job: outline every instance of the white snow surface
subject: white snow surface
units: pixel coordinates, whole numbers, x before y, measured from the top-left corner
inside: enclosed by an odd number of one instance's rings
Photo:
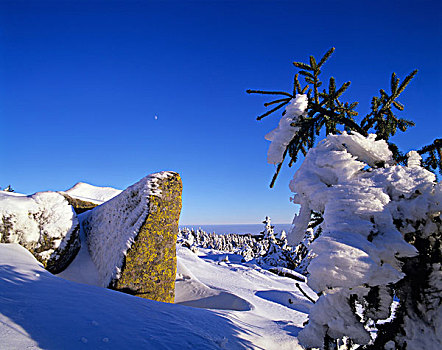
[[[63,192],[70,196],[70,197],[90,202],[97,204],[101,204],[120,194],[123,191],[121,190],[110,187],[100,187],[85,183],[79,182],[70,189]]]
[[[159,179],[171,176],[172,172],[161,172],[147,176],[125,190],[115,197],[95,208],[85,213],[82,219],[82,226],[86,234],[90,255],[97,269],[100,280],[99,286],[107,287],[112,280],[119,278],[120,269],[123,263],[125,254],[132,244],[148,214],[148,199],[150,195],[158,196],[162,196],[157,184]]]
[[[98,349],[262,349],[270,350],[300,349],[296,337],[312,304],[296,288],[292,279],[278,276],[262,269],[253,264],[241,263],[241,256],[226,253],[201,248],[197,254],[182,246],[177,246],[178,267],[176,285],[176,304],[161,303],[86,284],[93,284],[94,268],[86,249],[79,253],[71,266],[77,265],[77,273],[82,266],[83,274],[70,273],[79,284],[48,273],[21,245],[0,243],[0,349],[79,349],[83,348]],[[300,286],[314,298],[314,293],[303,282]],[[95,283],[99,282],[97,273]]]
[[[6,230],[9,236],[4,239],[9,243],[19,243],[28,247],[35,247],[46,238],[54,239],[51,249],[38,253],[43,260],[48,260],[57,248],[63,248],[66,243],[70,238],[71,234],[78,225],[78,221],[74,211],[63,196],[55,192],[39,192],[29,196],[4,191],[0,191],[0,221],[7,226]],[[2,234],[0,230],[0,239],[2,238]]]
[[[418,251],[406,241],[393,223],[393,219],[406,219],[412,222],[427,218],[429,214],[440,211],[440,184],[435,185],[435,175],[419,166],[419,154],[410,152],[408,167],[393,165],[391,153],[385,141],[375,141],[376,135],[362,136],[356,133],[349,134],[345,133],[341,135],[330,135],[310,151],[289,185],[295,195],[292,201],[301,205],[301,211],[294,221],[295,227],[290,236],[290,244],[297,244],[306,230],[311,211],[323,213],[322,235],[309,247],[315,255],[308,268],[310,275],[309,284],[315,291],[324,293],[312,309],[307,327],[299,333],[299,340],[305,347],[321,347],[327,328],[330,336],[338,338],[346,335],[351,336],[358,344],[366,344],[370,339],[369,334],[355,317],[348,304],[350,293],[363,297],[368,291],[367,286],[384,286],[398,281],[404,276],[397,258],[414,256]],[[435,228],[428,226],[429,233]]]
[[[266,140],[271,141],[267,155],[267,161],[271,164],[277,164],[283,162],[283,155],[288,145],[300,128],[298,127],[291,126],[292,123],[297,121],[300,116],[304,115],[308,104],[308,96],[303,94],[298,94],[295,98],[291,99],[285,110],[284,114],[280,120],[277,128],[268,133],[265,137]]]

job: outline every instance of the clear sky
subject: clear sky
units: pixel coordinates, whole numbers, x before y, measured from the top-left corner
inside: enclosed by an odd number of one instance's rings
[[[2,129],[0,139],[0,187],[10,184],[17,192],[30,193],[46,190],[65,190],[80,181],[123,189],[150,173],[163,170],[180,172],[184,186],[181,224],[258,223],[268,214],[277,223],[290,222],[297,209],[289,200],[288,183],[297,167],[284,167],[274,189],[268,188],[275,166],[266,163],[267,142],[263,136],[277,125],[279,114],[256,122],[255,117],[265,111],[265,97],[246,95],[245,89],[290,89],[294,71],[293,60],[307,60],[310,53],[318,57],[334,45],[337,49],[324,70],[325,75],[333,75],[339,84],[351,79],[352,85],[344,97],[361,102],[358,110],[362,116],[367,113],[371,98],[380,88],[389,89],[389,80],[393,70],[402,78],[417,67],[419,72],[400,100],[407,106],[402,116],[414,120],[418,125],[405,134],[393,139],[406,151],[430,143],[434,138],[442,136],[442,69],[442,1],[179,1],[0,1],[0,118]]]

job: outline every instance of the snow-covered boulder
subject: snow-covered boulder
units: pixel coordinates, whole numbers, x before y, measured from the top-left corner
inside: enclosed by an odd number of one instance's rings
[[[98,271],[100,283],[103,287],[107,287],[149,299],[168,302],[174,302],[174,284],[176,273],[176,244],[181,203],[182,184],[179,174],[172,172],[162,172],[150,175],[131,186],[115,197],[84,214],[83,227],[87,238],[89,253]]]
[[[72,198],[79,199],[84,201],[91,202],[98,205],[103,203],[111,199],[116,196],[122,192],[121,190],[110,187],[104,187],[96,186],[82,182],[79,182],[67,191],[63,192],[68,195]]]
[[[67,194],[63,192],[58,192],[62,195],[63,195],[70,205],[73,207],[76,214],[80,214],[84,212],[92,209],[99,205],[95,203],[87,201],[72,197]]]
[[[53,273],[58,273],[64,270],[74,258],[80,249],[79,226],[75,212],[63,196],[55,192],[40,192],[30,196],[23,195],[10,192],[0,191],[0,243],[18,243],[31,252],[44,266],[48,270]]]
[[[107,201],[121,193],[123,191],[110,187],[102,187],[96,186],[81,182],[79,182],[68,190],[63,192],[59,192],[67,199],[70,205],[72,205],[77,214],[79,214],[91,209]]]

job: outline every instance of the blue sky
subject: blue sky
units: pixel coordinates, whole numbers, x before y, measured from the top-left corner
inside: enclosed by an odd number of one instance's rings
[[[246,95],[245,89],[290,89],[294,72],[293,60],[307,60],[310,53],[318,57],[333,46],[337,49],[324,70],[325,77],[333,75],[339,84],[351,79],[352,85],[344,97],[361,102],[358,110],[362,116],[367,113],[371,98],[381,88],[388,89],[390,76],[394,70],[402,79],[416,67],[420,71],[400,100],[407,106],[402,116],[414,120],[418,126],[394,139],[404,151],[424,145],[441,136],[442,127],[441,104],[442,2],[424,1],[125,1],[0,1],[0,119],[2,126],[0,149],[2,160],[0,168],[0,187],[11,184],[17,192],[30,193],[46,190],[65,190],[80,181],[123,189],[151,172],[171,170],[181,173],[184,186],[181,224],[258,223],[268,214],[276,223],[290,222],[297,209],[289,200],[288,184],[296,169],[285,166],[274,189],[268,187],[275,167],[266,163],[267,142],[263,136],[277,125],[279,114],[256,122],[255,117],[264,112],[265,97]]]

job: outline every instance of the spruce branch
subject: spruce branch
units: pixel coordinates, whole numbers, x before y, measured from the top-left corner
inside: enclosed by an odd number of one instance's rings
[[[294,64],[296,68],[307,70],[314,71],[314,69],[308,65],[304,63],[300,62],[293,62],[293,66]]]
[[[420,150],[416,151],[422,156],[423,160],[423,166],[430,171],[438,169],[439,172],[442,176],[442,139],[439,138],[434,140],[432,144],[424,146]]]
[[[321,59],[317,67],[319,68],[328,60],[335,50],[335,48],[333,47],[327,51]]]
[[[313,303],[317,302],[312,298],[300,287],[299,283],[296,282],[295,284],[298,289],[307,299]]]
[[[285,101],[290,101],[290,98],[285,98],[281,99],[278,99],[271,102],[265,103],[264,104],[265,107],[267,107],[276,103],[279,103]]]
[[[279,95],[284,95],[289,97],[293,97],[292,95],[286,92],[280,91],[268,91],[256,90],[252,90],[248,89],[247,91],[246,89],[246,93],[251,94],[262,94]]]
[[[404,105],[396,100],[416,74],[417,69],[410,73],[401,83],[396,73],[392,73],[390,81],[390,94],[383,89],[379,89],[379,96],[374,96],[371,101],[371,111],[358,124],[353,117],[359,116],[355,109],[359,102],[341,101],[339,100],[350,86],[350,81],[345,82],[338,89],[334,76],[329,79],[328,89],[319,90],[323,83],[320,78],[321,74],[321,69],[336,49],[331,47],[318,62],[314,56],[309,56],[309,63],[299,62],[292,62],[298,70],[294,76],[292,93],[280,91],[246,90],[248,94],[278,95],[282,97],[263,104],[267,107],[277,105],[256,118],[259,120],[277,111],[289,103],[298,94],[306,94],[308,99],[308,105],[305,116],[301,117],[291,125],[298,127],[297,133],[289,143],[283,155],[284,160],[288,154],[290,159],[290,165],[296,162],[299,153],[305,155],[309,148],[314,147],[316,138],[324,129],[326,134],[338,134],[345,130],[349,132],[354,131],[366,137],[369,132],[375,132],[378,139],[383,139],[388,142],[397,162],[404,162],[405,157],[389,139],[399,130],[403,132],[415,124],[411,120],[400,118],[393,113],[392,107],[399,111],[404,111]],[[426,153],[425,164],[432,168],[440,166],[440,153],[438,161],[435,148]],[[270,188],[274,185],[282,166],[283,161],[277,165],[276,171],[271,181]],[[304,78],[306,85],[302,87],[300,81],[300,77]]]
[[[257,117],[257,120],[260,120],[274,112],[281,108],[288,103],[289,103],[289,100],[286,100],[278,105],[272,109],[261,115]]]
[[[286,151],[283,156],[283,161],[277,165],[277,167],[274,175],[273,176],[269,187],[272,188],[273,188],[280,171],[287,152],[287,148]]]
[[[416,69],[405,78],[403,82],[399,85],[399,79],[394,72],[391,77],[391,95],[387,94],[386,90],[380,89],[380,97],[372,97],[371,111],[361,122],[361,127],[368,132],[372,127],[377,135],[377,139],[382,139],[387,140],[396,133],[397,130],[404,131],[409,127],[415,124],[411,121],[397,118],[391,108],[393,106],[400,111],[404,111],[404,105],[397,101],[396,100],[417,73]]]

